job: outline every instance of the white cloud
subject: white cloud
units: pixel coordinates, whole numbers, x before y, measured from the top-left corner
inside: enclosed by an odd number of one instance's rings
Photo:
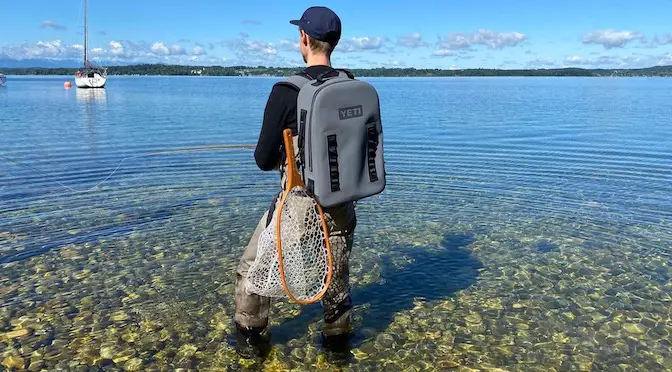
[[[119,42],[113,40],[109,42],[110,50],[109,48],[109,53],[114,56],[122,56],[126,53],[122,44]]]
[[[355,52],[369,50],[380,50],[383,45],[383,40],[379,37],[353,37],[353,38],[341,40],[335,49],[341,52]]]
[[[151,52],[157,55],[169,55],[170,51],[163,43],[159,42],[155,42],[151,47]]]
[[[42,28],[52,28],[52,29],[61,31],[67,29],[67,27],[56,23],[50,20],[46,20],[42,22],[41,27]]]
[[[236,39],[231,39],[220,42],[218,44],[227,48],[235,55],[235,59],[229,60],[233,63],[244,65],[271,65],[275,66],[284,65],[288,65],[284,57],[278,55],[278,48],[275,44],[257,40],[249,40],[247,35],[241,35]],[[283,46],[281,41],[279,47]]]
[[[453,56],[454,54],[455,53],[451,50],[447,49],[439,49],[441,50],[437,50],[432,53],[434,56],[441,57]]]
[[[387,63],[388,66],[397,67],[405,67],[406,65],[406,63],[402,61],[394,60],[392,60]]]
[[[415,48],[429,46],[430,44],[424,40],[421,34],[416,32],[412,34],[399,36],[397,41],[397,45],[409,48]]]
[[[62,44],[61,40],[53,40],[55,41],[47,42],[38,41],[37,45],[42,46],[48,47],[59,48],[63,45]]]
[[[41,58],[50,59],[73,58],[79,58],[83,49],[82,45],[66,45],[60,40],[53,40],[51,41],[39,41],[33,44],[26,43],[22,44],[0,46],[0,57],[15,60],[21,60]]]
[[[111,40],[103,47],[90,48],[90,56],[95,62],[102,63],[119,62],[142,63],[157,63],[186,64],[194,62],[205,64],[222,64],[222,57],[209,57],[204,54],[196,60],[190,60],[190,56],[186,54],[183,48],[167,47],[164,43],[156,42],[152,44],[143,41]],[[68,45],[59,40],[39,41],[33,44],[5,45],[0,47],[0,58],[5,58],[15,60],[46,59],[59,60],[79,60],[82,56],[83,46],[79,44]]]
[[[627,64],[623,58],[614,56],[603,56],[592,58],[586,58],[579,56],[575,56],[566,57],[563,64],[564,67],[575,67],[579,66],[594,67],[619,67],[624,66]]]
[[[62,44],[61,40],[45,41],[39,41],[33,46],[29,46],[26,51],[29,56],[40,57],[56,57],[63,53],[65,49]]]
[[[169,47],[164,44],[165,43],[160,42],[156,42],[152,44],[150,49],[152,53],[161,56],[170,56],[168,55],[174,56],[185,55],[186,53],[185,49],[181,45],[174,44]]]
[[[264,54],[274,55],[277,54],[277,49],[271,43],[267,43],[259,41],[248,41],[244,43],[247,50],[251,52],[258,52]]]
[[[277,49],[275,48],[273,43],[268,43],[256,40],[249,41],[247,40],[248,36],[247,34],[241,33],[239,39],[226,40],[220,43],[221,45],[226,46],[236,53],[248,53],[257,54],[255,53],[273,55],[277,54]]]
[[[672,64],[672,53],[664,53],[666,54],[655,55],[633,54],[629,56],[622,56],[604,55],[593,57],[569,56],[564,59],[563,67],[577,67],[602,68],[642,68],[654,66],[667,65]]]
[[[175,44],[170,47],[170,54],[173,55],[181,55],[186,53],[184,48],[182,46]]]
[[[297,41],[293,41],[285,39],[279,42],[278,48],[282,50],[289,51],[299,51],[300,49],[299,42]]]
[[[645,41],[644,35],[640,33],[631,31],[616,31],[612,29],[605,29],[591,32],[584,35],[582,40],[584,44],[595,44],[602,45],[605,49],[620,48],[635,40]]]
[[[91,53],[92,60],[97,63],[110,64],[114,62],[140,63],[199,64],[228,64],[279,66],[299,66],[304,64],[297,56],[298,42],[292,39],[284,39],[273,43],[247,38],[238,38],[217,44],[226,47],[232,51],[223,51],[221,55],[214,56],[212,51],[206,52],[208,44],[185,48],[177,44],[173,45],[162,42],[115,40],[93,46]],[[598,50],[596,55],[569,55],[552,60],[540,58],[535,54],[516,62],[503,61],[508,65],[517,65],[535,67],[562,67],[636,68],[672,64],[672,53],[660,54],[604,55]],[[20,44],[0,46],[0,57],[15,60],[38,59],[68,60],[77,61],[81,59],[83,48],[81,44],[68,44],[57,39]],[[491,37],[486,33],[474,34],[454,34],[452,38],[441,39],[449,48],[439,47],[432,51],[434,57],[453,57],[456,61],[461,58],[468,58],[475,54],[465,52],[470,47],[479,45],[493,49],[515,43],[511,37]],[[382,53],[387,51],[390,43],[398,43],[422,40],[418,35],[412,34],[406,39],[397,38],[387,42],[385,38],[369,37],[347,38],[340,47],[344,51],[368,51],[368,53],[348,53],[346,59],[351,60],[371,57],[373,53]],[[363,61],[354,64],[366,67],[379,66],[403,66],[404,56],[412,51],[407,50],[402,53],[389,55],[389,58],[380,58],[376,63]],[[659,36],[653,40],[660,45],[672,40],[672,37]],[[294,52],[294,55],[285,54],[280,51]],[[226,61],[223,56],[230,57]],[[426,58],[431,58],[430,52]],[[487,62],[495,57],[489,57]]]
[[[672,33],[670,34],[661,36],[655,35],[653,39],[653,44],[659,45],[663,45],[672,44]]]
[[[524,42],[528,38],[525,34],[517,32],[495,32],[486,29],[482,29],[474,33],[452,33],[444,37],[440,37],[439,46],[441,50],[468,50],[475,46],[479,45],[484,46],[490,49],[502,49],[508,47],[514,47]]]
[[[123,40],[119,42],[124,45],[125,49],[131,52],[138,53],[146,53],[150,52],[151,48],[150,44],[144,41],[133,42],[128,40]]]

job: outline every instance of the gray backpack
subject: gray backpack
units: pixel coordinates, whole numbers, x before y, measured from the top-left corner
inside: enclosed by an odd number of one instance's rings
[[[374,87],[367,83],[356,79],[346,70],[331,69],[314,79],[306,74],[293,75],[281,83],[296,87],[299,91],[297,103],[298,152],[297,159],[298,168],[309,194],[313,197],[325,208],[352,201],[356,201],[382,192],[386,185],[383,153],[382,128],[378,95]]]

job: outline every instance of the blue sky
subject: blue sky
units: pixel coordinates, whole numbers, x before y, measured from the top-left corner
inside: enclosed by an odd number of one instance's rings
[[[305,8],[312,5],[327,5],[338,13],[343,23],[343,36],[332,58],[333,64],[350,68],[361,67],[473,68],[632,67],[672,64],[672,2],[668,0],[649,0],[645,2],[584,0],[550,1],[517,0],[445,1],[364,1],[344,0],[315,3],[301,0],[285,2],[264,0],[249,2],[213,0],[173,1],[139,0],[89,0],[90,49],[94,60],[109,63],[168,63],[206,65],[239,65],[298,66],[302,61],[298,53],[297,30],[288,21],[299,17]],[[3,20],[0,24],[0,60],[78,60],[83,52],[83,0],[3,1]]]

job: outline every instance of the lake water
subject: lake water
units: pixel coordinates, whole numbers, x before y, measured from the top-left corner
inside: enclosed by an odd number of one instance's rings
[[[508,370],[672,370],[672,80],[649,78],[380,78],[366,79],[378,89],[381,99],[388,186],[383,194],[358,203],[358,224],[351,261],[355,332],[349,370],[503,369]],[[278,174],[257,169],[251,149],[187,152],[125,159],[115,174],[97,187],[124,158],[147,152],[194,146],[256,143],[268,92],[277,78],[110,77],[106,91],[64,90],[65,77],[11,77],[0,91],[0,154],[12,160],[0,159],[0,361],[4,366],[78,370],[103,366],[106,370],[251,369],[262,367],[239,359],[231,346],[235,267],[247,240],[278,187]],[[300,307],[284,300],[273,302],[271,316],[273,349],[264,363],[265,368],[308,370],[331,367],[331,357],[320,348],[321,306]]]

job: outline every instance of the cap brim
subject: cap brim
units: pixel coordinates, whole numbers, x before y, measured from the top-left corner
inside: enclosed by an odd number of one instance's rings
[[[298,20],[292,20],[288,23],[295,25],[299,26],[298,25],[300,24],[300,21]]]

